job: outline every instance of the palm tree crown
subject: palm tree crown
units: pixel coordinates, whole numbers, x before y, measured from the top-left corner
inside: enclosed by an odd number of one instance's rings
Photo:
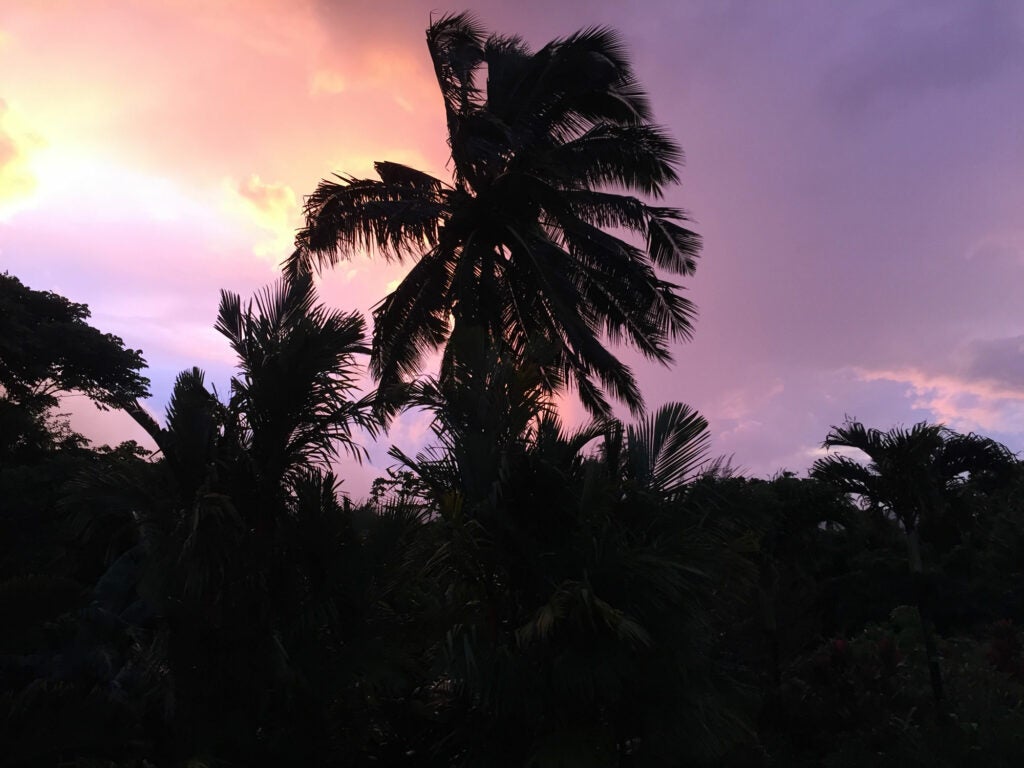
[[[880,508],[895,517],[903,528],[906,537],[910,570],[914,577],[915,600],[921,623],[933,695],[938,703],[946,697],[937,646],[929,625],[923,578],[924,571],[920,542],[920,523],[939,516],[948,503],[951,493],[966,483],[991,480],[1009,471],[1015,463],[1015,457],[1006,447],[988,438],[973,434],[960,434],[941,425],[920,422],[910,428],[896,427],[886,432],[866,427],[860,422],[849,420],[842,426],[832,428],[823,444],[825,448],[850,448],[859,450],[871,460],[865,465],[845,456],[834,454],[817,459],[810,474],[860,498],[863,504]]]
[[[490,344],[512,359],[531,358],[544,366],[549,392],[565,382],[575,386],[586,408],[601,415],[610,411],[605,390],[637,412],[644,404],[632,372],[605,348],[601,340],[629,342],[649,358],[670,363],[669,341],[690,337],[695,308],[676,285],[658,278],[655,267],[682,275],[693,274],[700,243],[680,209],[650,205],[631,193],[659,198],[666,186],[675,183],[682,150],[662,129],[652,123],[649,102],[634,76],[621,39],[612,30],[591,27],[532,52],[520,38],[486,34],[471,14],[440,17],[427,30],[427,43],[445,105],[453,176],[450,184],[413,169],[387,161],[375,164],[379,180],[343,176],[323,181],[306,202],[306,225],[286,266],[290,274],[330,265],[358,250],[373,250],[388,259],[417,259],[407,276],[376,308],[371,369],[385,391],[417,372],[425,354],[473,328],[483,330]],[[451,369],[458,344],[446,347],[441,374]],[[629,241],[630,235],[643,240],[643,247]]]
[[[923,517],[939,511],[945,503],[948,492],[971,477],[976,480],[988,473],[999,473],[1013,464],[1013,454],[1004,446],[988,438],[973,434],[960,434],[943,426],[921,422],[909,428],[897,427],[885,432],[865,426],[857,421],[849,421],[841,427],[833,427],[823,445],[827,448],[839,447],[857,449],[870,459],[866,465],[842,454],[832,454],[817,460],[811,469],[813,475],[886,510],[896,518],[908,533],[915,530]]]

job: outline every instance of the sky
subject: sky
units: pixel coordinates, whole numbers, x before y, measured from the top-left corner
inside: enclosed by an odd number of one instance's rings
[[[693,341],[677,345],[670,369],[644,362],[627,348],[618,352],[635,367],[649,407],[684,400],[710,420],[714,454],[732,455],[733,465],[752,475],[807,471],[829,429],[849,416],[881,428],[927,420],[993,437],[1024,451],[1024,5],[1008,0],[693,2],[681,0],[519,0],[514,3],[487,0],[469,6],[490,31],[520,34],[535,47],[590,25],[611,25],[623,35],[656,114],[687,152],[680,186],[667,192],[666,203],[688,209],[705,244],[696,275],[684,287],[701,311]],[[448,178],[443,110],[424,41],[430,14],[467,8],[410,0],[0,0],[0,266],[28,285],[90,304],[93,324],[144,351],[153,385],[147,408],[160,415],[177,371],[198,364],[223,394],[228,390],[233,355],[212,328],[221,288],[248,295],[273,280],[301,222],[301,200],[332,172],[371,176],[373,160],[393,160]],[[321,277],[321,294],[331,306],[368,311],[408,269],[358,256]],[[429,440],[427,416],[403,417],[362,466],[342,464],[347,489],[359,495],[390,465],[389,443],[413,452]],[[68,399],[75,425],[99,443],[144,438],[127,417]],[[569,401],[565,416],[577,421],[581,409]]]

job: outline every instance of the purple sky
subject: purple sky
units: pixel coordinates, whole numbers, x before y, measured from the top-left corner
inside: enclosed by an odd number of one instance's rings
[[[989,435],[1024,450],[1024,141],[1024,6],[1011,2],[617,2],[523,2],[474,5],[488,29],[523,35],[535,45],[593,24],[611,25],[623,33],[656,111],[688,153],[682,184],[667,201],[690,210],[706,243],[696,276],[686,286],[701,310],[694,341],[679,347],[671,370],[636,363],[649,406],[682,399],[710,419],[715,449],[754,475],[808,468],[829,428],[848,414],[880,428],[925,419]],[[219,287],[247,293],[274,278],[274,264],[287,252],[302,196],[332,170],[366,174],[373,159],[393,159],[442,175],[446,159],[441,108],[422,37],[432,2],[274,2],[206,4],[188,0],[155,0],[149,3],[57,2],[0,14],[0,266],[35,288],[54,290],[93,306],[95,324],[144,349],[154,382],[153,411],[162,413],[174,372],[198,363],[225,392],[230,368],[228,348],[212,331]],[[369,308],[402,272],[360,259],[324,277],[323,295],[338,306]],[[122,419],[77,408],[79,423],[99,439],[140,436]],[[351,490],[358,493],[387,465],[386,444],[372,448],[372,464],[349,472]],[[403,419],[389,440],[414,451],[425,434],[424,418]]]

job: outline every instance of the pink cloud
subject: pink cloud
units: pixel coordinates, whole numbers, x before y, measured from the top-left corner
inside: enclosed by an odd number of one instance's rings
[[[860,371],[859,376],[866,381],[891,381],[905,386],[914,408],[927,410],[934,414],[934,420],[961,431],[996,432],[1024,432],[1024,383],[1014,386],[990,379],[951,374],[931,373],[912,368],[895,370]]]
[[[270,238],[259,242],[254,248],[254,254],[268,258],[274,265],[279,264],[284,256],[291,252],[296,229],[301,225],[301,211],[294,190],[286,184],[276,182],[264,183],[258,174],[252,174],[243,182],[228,181],[229,198],[226,205],[230,210],[236,200],[242,203],[241,208],[260,227],[270,233]]]
[[[259,210],[274,216],[281,215],[293,215],[296,211],[296,197],[294,192],[289,186],[279,183],[264,183],[257,174],[252,174],[247,180],[238,184],[237,189],[240,195],[249,201]]]

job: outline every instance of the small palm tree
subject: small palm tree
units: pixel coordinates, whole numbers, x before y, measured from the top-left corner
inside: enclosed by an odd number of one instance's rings
[[[913,575],[918,611],[923,609],[923,566],[920,545],[920,527],[924,520],[940,515],[949,502],[952,493],[971,479],[1007,470],[1015,464],[1014,455],[1004,446],[990,439],[973,434],[959,434],[943,426],[921,422],[909,428],[895,427],[887,432],[867,428],[859,422],[848,420],[842,427],[833,427],[822,447],[855,449],[868,456],[867,465],[841,454],[832,454],[817,460],[812,467],[812,475],[828,482],[893,516],[900,524],[906,537],[910,569]],[[926,617],[921,614],[932,686],[936,700],[943,700],[942,680],[937,651]]]
[[[633,194],[660,197],[667,186],[675,183],[682,151],[666,132],[651,122],[651,111],[619,36],[607,28],[589,28],[532,52],[520,38],[486,34],[471,14],[440,17],[427,30],[427,43],[445,106],[453,177],[450,183],[393,162],[376,163],[379,180],[343,176],[322,183],[306,202],[306,225],[286,266],[290,275],[329,265],[359,250],[375,250],[388,260],[416,259],[411,271],[375,310],[371,369],[385,394],[418,370],[426,353],[445,345],[442,376],[450,375],[460,345],[445,342],[478,332],[504,356],[542,362],[543,383],[549,392],[567,383],[576,387],[585,406],[596,415],[610,412],[606,391],[638,413],[644,404],[632,372],[605,348],[603,340],[628,342],[650,359],[670,363],[669,341],[690,337],[695,309],[674,284],[660,279],[656,267],[685,276],[693,274],[701,240],[686,226],[683,210],[648,204]]]
[[[455,724],[447,742],[466,765],[584,765],[679,764],[714,759],[743,734],[731,680],[714,661],[714,609],[744,577],[745,564],[730,548],[730,531],[688,505],[688,489],[707,455],[707,421],[683,404],[671,404],[630,428],[606,419],[567,434],[547,403],[537,369],[513,364],[490,351],[490,360],[473,360],[481,346],[456,356],[467,363],[448,379],[420,382],[413,388],[413,404],[431,409],[441,447],[412,458],[393,452],[414,473],[431,515],[437,545],[428,569],[444,597],[444,639],[440,647],[447,718]],[[479,387],[472,378],[486,369],[487,387]]]
[[[318,303],[310,278],[279,282],[245,305],[237,295],[223,292],[216,327],[238,355],[238,368],[226,403],[207,387],[202,370],[185,371],[177,378],[162,428],[135,403],[127,408],[150,433],[160,449],[166,485],[139,514],[150,573],[148,590],[163,617],[161,662],[170,670],[174,751],[181,757],[210,751],[248,763],[259,750],[256,733],[281,733],[310,719],[309,651],[327,634],[325,616],[335,616],[331,629],[338,627],[336,606],[343,591],[329,576],[329,561],[339,555],[348,524],[329,463],[344,451],[358,459],[362,454],[353,431],[359,426],[373,433],[378,428],[367,397],[354,397],[357,356],[366,353],[364,320],[357,314],[329,310]],[[319,540],[331,553],[309,547],[310,540]]]

